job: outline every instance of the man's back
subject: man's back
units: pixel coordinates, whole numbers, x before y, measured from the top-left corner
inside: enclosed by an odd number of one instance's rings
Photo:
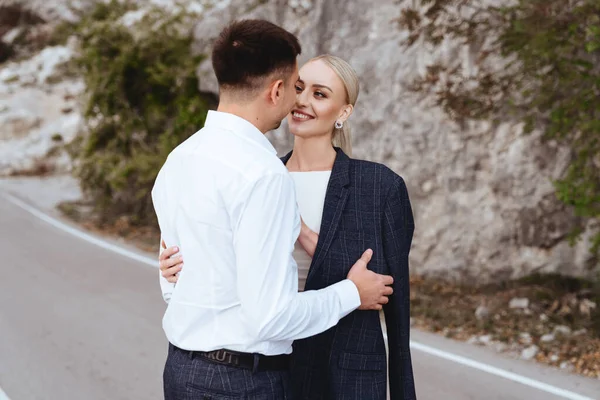
[[[166,286],[170,300],[163,324],[170,342],[181,348],[207,351],[223,348],[248,352],[249,346],[258,352],[270,352],[264,345],[257,343],[251,332],[245,332],[241,322],[235,242],[241,240],[256,243],[255,238],[236,237],[236,227],[243,212],[250,212],[246,201],[257,182],[264,178],[276,176],[280,179],[289,179],[286,171],[267,139],[247,121],[229,114],[210,112],[205,127],[176,148],[169,156],[160,172],[153,190],[153,198],[163,238],[167,244],[178,244],[186,261],[176,287]],[[300,221],[297,214],[289,221],[279,221],[290,231],[298,232]],[[296,291],[293,274],[288,274],[289,291]],[[260,285],[260,282],[248,281],[245,285]],[[179,329],[183,326],[194,329]],[[295,243],[291,240],[289,248]]]

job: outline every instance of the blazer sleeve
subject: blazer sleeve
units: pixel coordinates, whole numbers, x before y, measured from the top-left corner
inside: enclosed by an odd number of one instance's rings
[[[407,189],[405,183],[401,177],[396,175],[395,180],[387,195],[384,208],[382,228],[383,234],[384,255],[390,273],[394,279],[393,287],[394,293],[390,297],[390,302],[383,307],[386,321],[389,346],[389,380],[391,400],[412,400],[416,398],[410,348],[410,303],[409,280],[409,253],[411,246],[414,229],[414,221]]]

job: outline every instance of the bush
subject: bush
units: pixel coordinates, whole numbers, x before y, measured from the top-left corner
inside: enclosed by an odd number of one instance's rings
[[[515,0],[504,6],[495,6],[484,0],[420,0],[412,7],[403,8],[398,23],[410,33],[405,46],[412,46],[420,39],[433,46],[440,44],[444,39],[451,39],[469,47],[477,68],[473,71],[464,71],[459,63],[431,63],[426,76],[413,82],[413,89],[418,92],[435,93],[436,101],[454,120],[477,119],[505,120],[507,115],[524,122],[526,132],[538,129],[545,133],[544,138],[556,140],[570,147],[572,155],[569,167],[555,184],[557,197],[572,208],[583,221],[598,221],[600,214],[600,4],[597,0],[566,1],[562,0]],[[591,251],[598,255],[600,248],[600,230],[593,239]],[[583,224],[573,234],[574,239],[583,231]]]
[[[75,25],[65,26],[57,30],[66,38],[65,32],[74,33],[79,39],[80,51],[75,61],[76,68],[83,77],[87,88],[85,109],[86,127],[84,133],[71,150],[76,162],[75,173],[84,192],[101,214],[103,223],[116,221],[120,216],[128,216],[133,225],[146,225],[156,223],[149,194],[159,169],[172,149],[203,126],[208,109],[213,105],[214,100],[199,93],[195,70],[203,55],[192,54],[190,20],[193,16],[180,9],[174,12],[153,8],[131,29],[118,22],[126,13],[138,9],[132,2],[113,1],[107,4],[99,3]]]

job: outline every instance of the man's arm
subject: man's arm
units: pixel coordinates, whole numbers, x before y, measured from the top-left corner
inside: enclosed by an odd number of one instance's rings
[[[394,279],[394,293],[389,299],[389,303],[384,308],[388,336],[390,365],[389,375],[395,379],[389,379],[391,400],[412,400],[416,399],[410,349],[410,304],[409,281],[409,267],[408,260],[414,229],[414,221],[410,202],[405,184],[401,177],[397,176],[393,186],[390,190],[386,199],[383,224],[383,233],[384,255],[391,274]]]
[[[159,260],[170,256],[171,249],[163,251],[165,243],[165,237],[169,228],[169,215],[168,211],[172,205],[170,204],[173,194],[177,195],[176,190],[176,180],[172,173],[172,163],[170,164],[168,159],[160,170],[155,181],[151,194],[153,204],[161,232],[161,242],[159,246]],[[168,274],[164,274],[162,267],[159,271],[159,282],[163,298],[167,304],[170,300],[175,286],[176,279],[168,278],[172,275],[176,278],[174,270],[170,270]],[[174,254],[179,251],[177,248]],[[177,240],[171,238],[170,240]]]
[[[248,189],[246,199],[237,208],[234,218],[234,247],[236,259],[238,284],[237,289],[242,311],[242,319],[250,334],[260,340],[293,340],[308,337],[322,332],[333,326],[343,317],[358,307],[361,303],[357,287],[348,279],[321,290],[298,293],[298,279],[297,268],[292,257],[292,251],[299,232],[300,220],[296,205],[293,183],[290,177],[284,174],[271,174],[253,183]]]
[[[234,243],[239,273],[238,285],[240,302],[250,330],[260,337],[279,338],[277,331],[273,333],[264,327],[275,326],[290,316],[277,314],[290,308],[305,313],[299,318],[287,322],[291,328],[282,332],[283,338],[288,338],[294,323],[314,327],[299,335],[292,333],[295,338],[310,336],[325,330],[355,308],[356,294],[358,288],[360,309],[378,310],[388,302],[388,297],[392,292],[393,277],[376,274],[366,268],[373,252],[368,249],[349,271],[348,279],[318,292],[304,292],[300,298],[296,298],[298,286],[296,265],[292,258],[292,252],[297,235],[299,218],[295,204],[295,196],[291,179],[286,175],[272,175],[252,184],[241,195],[242,200],[230,208]],[[161,277],[171,283],[178,281],[176,274],[182,267],[182,258],[168,258],[179,251],[176,247],[171,247],[159,256]],[[153,191],[153,200],[160,200],[160,190]],[[339,315],[323,321],[323,316],[335,314]],[[172,292],[173,286],[168,284],[167,297]],[[323,311],[333,305],[334,311]],[[269,292],[273,294],[269,297],[263,295]],[[264,276],[270,276],[267,284]],[[176,244],[177,239],[171,241]]]

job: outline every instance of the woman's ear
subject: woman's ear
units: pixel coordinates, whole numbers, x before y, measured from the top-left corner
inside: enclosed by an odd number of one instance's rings
[[[351,104],[347,104],[342,110],[342,111],[337,119],[337,121],[339,121],[343,123],[348,119],[353,112],[353,107]]]

